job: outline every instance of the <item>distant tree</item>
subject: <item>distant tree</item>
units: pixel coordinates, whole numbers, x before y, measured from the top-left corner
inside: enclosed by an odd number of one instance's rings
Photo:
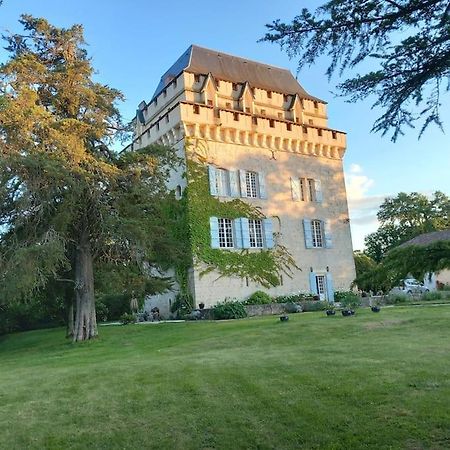
[[[24,15],[20,21],[26,31],[6,38],[10,59],[0,66],[0,95],[4,98],[0,110],[0,301],[8,301],[27,296],[34,290],[45,287],[52,280],[71,283],[75,303],[73,341],[92,339],[97,335],[94,294],[94,268],[107,264],[118,267],[118,271],[132,273],[133,283],[150,291],[152,287],[136,281],[137,274],[154,281],[153,289],[163,289],[157,275],[157,268],[164,266],[177,254],[167,224],[163,222],[165,203],[173,200],[164,187],[169,171],[177,161],[172,150],[159,146],[149,147],[139,151],[117,154],[111,147],[126,131],[116,104],[122,97],[121,92],[91,80],[94,72],[84,47],[83,30],[78,24],[68,29],[55,28],[45,20]]]
[[[327,55],[331,60],[327,73],[329,77],[338,69],[340,76],[346,69],[353,69],[360,63],[369,59],[378,66],[375,70],[346,80],[338,86],[342,94],[352,101],[363,99],[372,94],[378,96],[373,106],[382,108],[385,112],[376,120],[372,130],[384,134],[393,131],[392,141],[404,134],[404,127],[414,127],[417,122],[421,125],[419,137],[432,122],[442,129],[440,114],[442,92],[449,90],[450,64],[450,3],[446,0],[329,0],[314,12],[305,9],[289,23],[284,23],[279,20],[267,25],[268,31],[262,40],[277,43],[292,57],[299,58],[299,69],[306,65],[312,65],[321,55]]]
[[[366,236],[365,241],[365,253],[377,262],[380,262],[389,251],[404,242],[420,234],[432,231],[450,228],[450,198],[441,192],[436,191],[431,198],[419,193],[414,192],[409,194],[405,193],[400,193],[395,197],[385,199],[377,215],[380,225],[377,231]]]
[[[377,266],[377,264],[373,259],[363,252],[359,251],[355,251],[354,254],[355,267],[356,271],[356,275],[359,276],[363,274],[368,272],[373,269]]]
[[[395,282],[411,274],[417,279],[423,279],[426,274],[440,271],[446,269],[450,269],[450,241],[437,241],[427,245],[407,245],[398,247],[389,252],[382,264],[385,271],[395,275]]]

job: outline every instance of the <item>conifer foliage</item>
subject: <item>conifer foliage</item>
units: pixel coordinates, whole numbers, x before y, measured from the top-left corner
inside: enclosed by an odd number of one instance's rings
[[[371,60],[374,69],[346,80],[338,86],[342,94],[352,101],[363,99],[372,94],[376,96],[375,105],[382,109],[383,113],[373,126],[373,131],[385,134],[391,131],[394,142],[408,127],[421,126],[420,134],[432,123],[442,128],[440,113],[442,94],[449,90],[450,70],[450,2],[446,0],[328,0],[314,12],[305,8],[290,23],[277,20],[267,26],[268,30],[263,40],[280,44],[291,57],[299,58],[299,68],[313,63],[324,54],[331,60],[327,73],[330,77],[337,68],[340,75],[347,69],[354,68],[364,61]]]
[[[46,20],[24,15],[20,20],[25,32],[6,37],[9,58],[0,69],[0,302],[17,300],[55,280],[69,282],[73,287],[75,312],[72,333],[74,342],[90,339],[97,335],[94,294],[94,266],[102,263],[139,269],[142,274],[156,273],[151,266],[160,267],[173,256],[175,251],[161,218],[165,200],[169,201],[164,182],[177,160],[172,151],[164,147],[154,146],[137,151],[120,154],[112,150],[113,143],[126,135],[127,127],[123,124],[117,105],[123,95],[113,88],[93,81],[93,68],[85,49],[82,26],[76,25],[65,30],[51,25]]]

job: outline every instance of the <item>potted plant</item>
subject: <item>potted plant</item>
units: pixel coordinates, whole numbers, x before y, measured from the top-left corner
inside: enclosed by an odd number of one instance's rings
[[[326,314],[327,316],[331,316],[335,315],[336,311],[335,310],[335,306],[334,302],[327,302],[326,310]]]
[[[376,301],[371,304],[371,308],[372,312],[376,313],[380,312],[381,307],[380,306],[378,302]]]
[[[341,304],[343,308],[341,314],[342,312],[342,315],[347,317],[355,314],[355,309],[360,306],[360,300],[358,296],[354,293],[350,291],[346,293],[345,294],[341,300]]]
[[[203,310],[205,306],[205,305],[202,301],[200,304],[199,302],[199,306],[198,304],[200,310]]]

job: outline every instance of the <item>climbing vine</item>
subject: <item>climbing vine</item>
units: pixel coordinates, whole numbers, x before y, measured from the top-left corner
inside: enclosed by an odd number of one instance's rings
[[[174,234],[179,241],[186,256],[183,261],[176,269],[177,280],[180,284],[182,291],[187,292],[187,273],[193,257],[195,265],[202,269],[201,276],[212,271],[216,271],[223,277],[230,276],[245,277],[266,287],[279,285],[281,272],[290,276],[293,268],[298,268],[293,258],[285,247],[278,244],[272,249],[257,249],[228,250],[211,248],[210,225],[210,217],[223,217],[231,219],[242,217],[261,219],[265,217],[260,209],[239,199],[225,201],[210,195],[207,165],[197,158],[189,157],[187,161],[186,175],[188,182],[182,198],[178,203],[178,217]]]

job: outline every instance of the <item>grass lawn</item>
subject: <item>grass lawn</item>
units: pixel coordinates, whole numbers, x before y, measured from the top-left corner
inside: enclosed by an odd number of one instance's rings
[[[78,345],[66,343],[62,329],[27,332],[0,338],[0,449],[89,449],[132,449],[147,448],[170,449],[277,449],[316,448],[431,449],[450,448],[450,306],[424,306],[418,307],[384,308],[378,315],[366,309],[358,311],[355,317],[326,317],[323,312],[291,315],[288,323],[281,323],[274,316],[235,321],[101,327],[99,340]]]

